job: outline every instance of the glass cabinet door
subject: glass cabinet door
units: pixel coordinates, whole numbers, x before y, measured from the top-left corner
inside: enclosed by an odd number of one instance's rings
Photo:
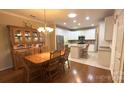
[[[38,43],[38,33],[37,32],[33,32],[32,35],[33,39],[33,43],[36,43],[34,44]]]
[[[14,33],[14,42],[17,46],[19,44],[20,46],[23,42],[23,36],[21,30],[15,30]]]
[[[40,35],[39,40],[40,43],[43,42],[43,36],[42,38]]]
[[[25,31],[25,42],[27,43],[31,43],[31,35],[30,31]]]

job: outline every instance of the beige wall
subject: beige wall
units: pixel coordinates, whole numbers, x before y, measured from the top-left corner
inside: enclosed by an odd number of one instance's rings
[[[56,40],[55,31],[54,31],[50,33],[50,50],[53,51],[56,49],[56,44],[55,46]]]
[[[7,29],[5,25],[0,25],[0,71],[8,68],[12,67],[12,61],[10,53],[10,47],[8,33]]]
[[[12,67],[12,61],[10,51],[10,46],[8,36],[8,30],[6,26],[8,25],[12,25],[24,27],[25,26],[24,21],[30,21],[33,25],[33,26],[37,27],[42,25],[41,23],[34,21],[28,20],[22,17],[10,14],[7,14],[0,11],[0,70],[3,70],[7,68]],[[48,35],[48,39],[45,40],[47,41],[46,44],[48,47],[50,44],[50,39]],[[53,35],[54,37],[54,34]],[[52,35],[51,36],[52,38]]]

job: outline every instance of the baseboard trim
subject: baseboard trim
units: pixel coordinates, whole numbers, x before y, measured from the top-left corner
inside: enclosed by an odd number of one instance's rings
[[[14,67],[12,66],[6,66],[8,67],[1,68],[0,71],[1,71]]]
[[[116,83],[113,77],[113,73],[111,68],[110,67],[110,71],[112,78],[113,82]]]

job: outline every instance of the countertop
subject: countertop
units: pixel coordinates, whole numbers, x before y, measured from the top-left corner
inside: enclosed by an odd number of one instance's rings
[[[69,47],[83,47],[87,45],[88,44],[69,44]]]

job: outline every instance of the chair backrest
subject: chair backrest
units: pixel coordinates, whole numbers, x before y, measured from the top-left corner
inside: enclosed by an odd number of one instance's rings
[[[63,46],[66,48],[64,49],[68,48],[68,45]]]
[[[50,65],[55,65],[59,63],[61,57],[59,56],[54,58],[53,58],[49,60],[49,65],[52,66]]]
[[[89,45],[88,43],[85,48],[84,47],[83,51],[88,51]]]
[[[89,44],[87,44],[86,48],[90,47],[89,46]]]
[[[60,62],[61,56],[58,57],[50,59],[47,65],[47,69],[51,79],[51,77],[54,78],[55,78],[55,76],[59,73],[60,69],[59,71],[60,68],[60,64],[59,66]]]
[[[88,51],[89,45],[88,43],[86,47],[87,49]]]
[[[64,56],[65,60],[68,60],[68,57],[70,52],[70,48],[66,48],[65,51]]]
[[[50,59],[55,58],[61,56],[61,51],[59,50],[60,51],[57,50],[55,51],[51,51],[50,54]]]

